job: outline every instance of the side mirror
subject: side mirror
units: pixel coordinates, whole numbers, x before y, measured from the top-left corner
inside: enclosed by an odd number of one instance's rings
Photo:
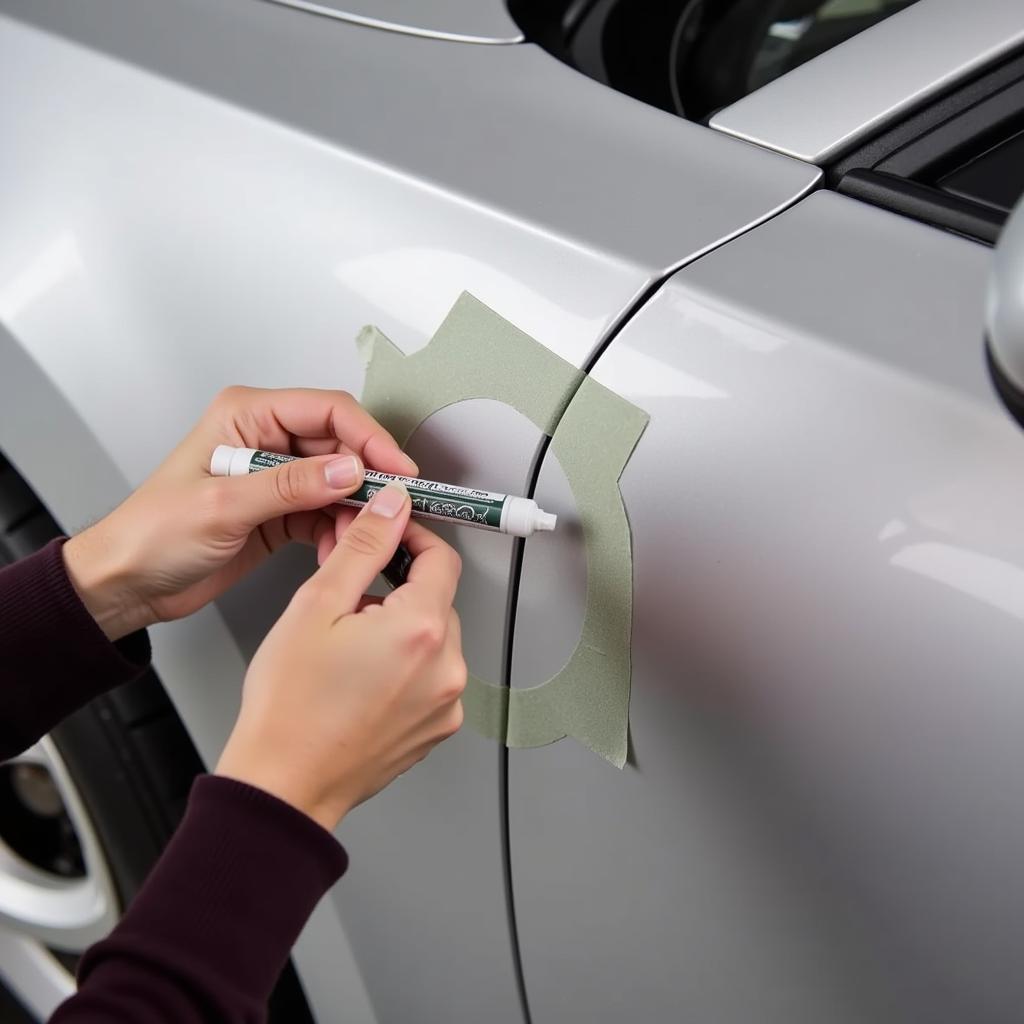
[[[1000,235],[995,248],[988,290],[985,327],[988,366],[997,391],[1010,413],[1024,426],[1024,198],[1016,206]]]

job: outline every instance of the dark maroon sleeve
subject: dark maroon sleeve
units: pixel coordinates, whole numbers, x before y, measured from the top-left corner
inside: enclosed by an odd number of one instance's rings
[[[248,1024],[265,1020],[267,999],[294,942],[314,906],[347,867],[347,856],[334,837],[306,815],[263,791],[226,778],[202,775],[194,784],[184,821],[147,881],[111,935],[88,950],[79,969],[79,992],[57,1009],[49,1024]]]
[[[314,905],[347,868],[347,855],[332,835],[303,813],[263,791],[224,777],[202,776],[195,781],[184,820],[147,881],[110,935],[89,949],[80,963],[78,993],[59,1007],[50,1021],[62,1024],[167,1024],[236,1024],[264,1021],[266,1002],[292,946]],[[145,631],[111,644],[76,594],[65,570],[61,539],[0,572],[0,760],[26,748],[67,715],[101,692],[137,677],[148,665],[151,651]]]
[[[73,588],[63,563],[62,548],[65,538],[59,538],[34,554],[0,570],[0,761],[14,755],[31,745],[61,720],[100,693],[138,677],[150,663],[150,646],[144,630],[112,644],[96,623]]]

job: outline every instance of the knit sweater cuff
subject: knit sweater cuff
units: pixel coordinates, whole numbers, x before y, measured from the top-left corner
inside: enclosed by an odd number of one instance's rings
[[[111,936],[87,952],[79,971],[80,991],[87,992],[91,984],[102,984],[105,973],[120,974],[124,960],[174,963],[174,974],[193,990],[218,989],[227,1004],[243,1003],[258,1008],[266,1001],[293,945],[316,903],[346,870],[349,858],[337,840],[311,818],[265,791],[225,777],[204,774],[194,783],[185,817],[158,864]]]
[[[2,661],[0,673],[0,758],[10,756],[33,743],[56,723],[100,693],[140,676],[150,662],[150,643],[144,630],[133,634],[115,643],[110,643],[75,591],[66,570],[61,549],[67,538],[58,538],[36,553],[0,571],[0,622],[2,626]]]

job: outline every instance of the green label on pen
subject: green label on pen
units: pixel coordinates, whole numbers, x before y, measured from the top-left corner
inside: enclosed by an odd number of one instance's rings
[[[249,471],[250,473],[269,468],[273,468],[287,462],[294,461],[295,456],[283,455],[271,452],[262,451],[256,450],[252,456],[249,463]]]
[[[392,480],[398,480],[407,486],[412,503],[412,511],[417,517],[439,520],[455,520],[478,528],[499,530],[506,495],[415,478],[380,473],[366,469],[362,487],[340,502],[346,505],[361,506],[368,502],[373,494]],[[249,473],[273,468],[292,460],[296,457],[263,451],[255,451],[249,462]]]
[[[379,474],[371,470],[366,470],[363,486],[342,503],[363,504],[368,502],[374,493],[392,479],[400,480],[408,489],[412,503],[412,510],[418,517],[440,520],[457,520],[476,527],[496,530],[500,528],[503,507],[506,500],[506,495],[407,477]]]

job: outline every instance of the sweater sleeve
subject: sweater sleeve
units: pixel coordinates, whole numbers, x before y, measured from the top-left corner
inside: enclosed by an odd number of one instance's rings
[[[255,1024],[264,1020],[267,1000],[297,936],[318,901],[347,868],[347,855],[331,834],[301,812],[260,789],[220,776],[200,776],[194,784],[184,820],[146,883],[109,937],[88,949],[80,965],[78,993],[60,1006],[49,1024]]]
[[[150,644],[144,630],[111,644],[83,604],[67,575],[61,550],[66,538],[58,538],[32,555],[0,570],[0,761],[29,747],[62,719],[102,692],[139,677],[150,662]]]

